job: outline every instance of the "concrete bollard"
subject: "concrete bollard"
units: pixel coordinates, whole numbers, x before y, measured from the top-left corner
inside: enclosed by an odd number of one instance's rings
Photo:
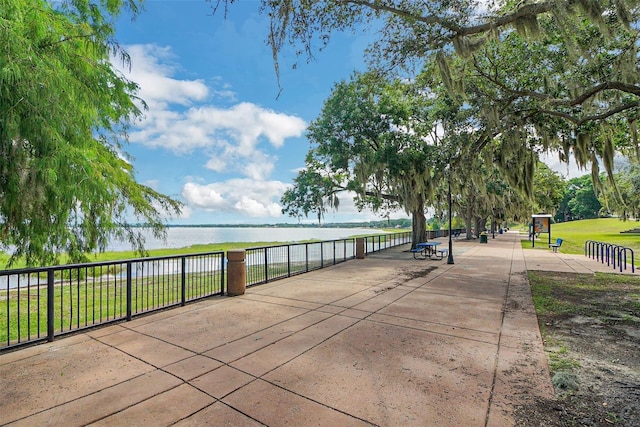
[[[227,295],[230,296],[244,295],[246,288],[246,277],[245,254],[244,248],[239,250],[227,250],[227,257],[228,261],[227,268]]]
[[[359,259],[364,259],[365,257],[365,239],[361,237],[357,237],[359,238],[356,238],[356,258]]]

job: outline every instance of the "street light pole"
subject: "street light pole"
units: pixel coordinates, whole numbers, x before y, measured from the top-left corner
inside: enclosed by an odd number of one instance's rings
[[[447,264],[454,264],[453,252],[452,241],[452,210],[451,191],[450,178],[449,176],[448,185],[448,236],[449,240],[448,255]]]

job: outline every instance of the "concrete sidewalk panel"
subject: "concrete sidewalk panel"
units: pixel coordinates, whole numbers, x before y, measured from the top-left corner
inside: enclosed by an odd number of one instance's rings
[[[317,311],[325,313],[333,314],[337,314],[345,312],[347,309],[344,307],[337,306],[331,305],[323,305],[317,309]]]
[[[425,321],[398,316],[375,313],[367,318],[368,321],[396,326],[430,332],[437,334],[478,341],[494,345],[498,345],[499,334],[494,331],[487,332],[471,328],[466,328],[444,324]]]
[[[185,359],[164,367],[163,370],[185,381],[189,381],[204,374],[220,367],[223,363],[201,355],[197,355],[192,357]]]
[[[90,425],[97,427],[102,426],[112,426],[116,427],[127,426],[167,426],[184,419],[215,402],[213,398],[187,384],[182,385],[160,394],[103,419]]]
[[[86,395],[94,393],[153,370],[153,368],[131,356],[94,340],[65,339],[56,343],[43,345],[42,348],[51,350],[32,358],[19,360],[11,363],[3,363],[0,368],[0,425],[15,420],[56,407]]]
[[[371,297],[365,301],[352,306],[352,308],[363,311],[367,311],[372,313],[381,310],[412,292],[412,288],[400,287],[396,284],[390,284],[383,287],[378,287],[370,289],[373,293]]]
[[[366,318],[371,315],[371,312],[363,310],[355,309],[343,309],[339,314],[340,316],[344,316],[360,320]]]
[[[231,366],[259,377],[272,370],[283,365],[291,360],[308,351],[315,346],[356,323],[357,319],[341,316],[334,316],[324,321],[316,324],[299,332],[236,361],[230,364]]]
[[[263,426],[263,424],[231,408],[225,404],[220,402],[216,402],[174,425],[176,427],[198,427],[205,426],[228,427],[258,427]]]
[[[195,379],[190,383],[195,387],[218,399],[220,399],[255,380],[255,377],[232,367],[225,365],[217,369]]]
[[[414,292],[409,295],[400,299],[393,304],[379,311],[379,314],[409,318],[422,321],[449,325],[457,327],[488,332],[499,330],[502,318],[502,301],[497,301],[475,298],[468,298],[459,296],[425,292]]]
[[[250,293],[247,293],[241,297],[248,300],[253,300],[276,305],[284,305],[305,310],[315,310],[326,305],[323,303],[310,302],[301,300],[288,298],[257,292],[260,289],[253,288]],[[260,285],[264,287],[269,285]]]
[[[371,425],[345,413],[338,411],[308,399],[304,397],[287,391],[279,387],[261,380],[256,381],[226,397],[223,401],[232,407],[268,426],[332,426],[349,427],[369,426]]]
[[[86,333],[86,336],[97,339],[102,337],[129,330],[128,326],[128,322],[123,322],[111,325],[88,330]]]
[[[308,302],[322,305],[333,304],[349,296],[360,292],[367,289],[370,285],[363,281],[359,286],[345,279],[340,281],[329,280],[313,281],[296,278],[293,281],[279,282],[263,289],[256,289],[255,293],[259,295],[263,295]],[[340,276],[333,271],[331,275],[324,275],[327,277]],[[349,286],[344,285],[349,282]]]
[[[99,341],[137,358],[156,367],[162,367],[190,357],[194,355],[194,353],[166,342],[158,337],[158,335],[152,337],[132,330],[126,330],[99,338]]]
[[[273,304],[266,303],[241,297],[227,298],[228,304],[217,304],[194,311],[183,312],[179,311],[172,321],[162,321],[145,324],[141,326],[134,324],[130,327],[135,330],[197,353],[201,353],[227,343],[243,337],[306,312],[308,310],[287,306],[281,306],[275,309]]]
[[[289,336],[324,320],[332,316],[331,314],[318,311],[311,311],[284,321],[280,323],[229,343],[223,345],[204,353],[206,356],[211,357],[226,363],[229,363],[281,340]],[[280,306],[275,306],[274,311],[282,307]]]
[[[369,303],[376,298],[381,297],[386,293],[392,291],[397,294],[396,298],[411,291],[411,288],[403,287],[400,286],[401,282],[397,278],[390,280],[385,278],[384,280],[376,281],[359,291],[334,302],[333,305],[346,308],[354,308],[365,303]],[[343,286],[351,287],[355,285],[345,282]],[[391,294],[383,297],[387,299],[390,295],[392,301],[394,297]],[[374,311],[375,308],[371,309],[363,308],[366,311]],[[386,303],[382,303],[384,306]]]
[[[0,370],[4,364],[5,365],[22,362],[29,363],[29,359],[37,360],[38,358],[42,357],[46,358],[48,354],[77,344],[80,345],[85,342],[92,341],[91,337],[84,334],[66,336],[64,340],[60,340],[27,347],[0,355]],[[0,380],[2,380],[2,376],[0,376]]]
[[[420,288],[419,291],[441,292],[446,294],[466,297],[488,299],[503,301],[508,283],[506,279],[502,278],[490,279],[480,279],[460,274],[456,270],[452,270],[447,276],[440,277],[435,281],[429,283]]]
[[[180,385],[180,380],[162,371],[156,370],[151,372],[104,389],[99,391],[20,420],[11,426],[59,426],[64,425],[65,427],[84,426],[120,411]]]
[[[330,407],[352,414],[375,425],[441,425],[480,426],[484,423],[497,346],[412,329],[366,322],[361,322],[264,377],[268,381]]]

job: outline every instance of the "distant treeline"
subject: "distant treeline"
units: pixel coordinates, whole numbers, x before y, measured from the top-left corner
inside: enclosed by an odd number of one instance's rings
[[[411,219],[394,219],[392,220],[386,220],[359,222],[327,223],[319,226],[317,223],[289,223],[267,224],[173,224],[165,225],[169,228],[319,228],[407,228],[411,228]],[[137,224],[133,227],[144,227],[144,224]]]

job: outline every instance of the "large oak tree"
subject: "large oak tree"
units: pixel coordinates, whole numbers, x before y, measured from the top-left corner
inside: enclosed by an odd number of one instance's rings
[[[433,178],[434,158],[439,155],[438,147],[428,143],[426,136],[436,125],[429,111],[430,99],[415,93],[412,85],[398,81],[390,82],[381,79],[375,74],[357,74],[348,82],[341,82],[336,85],[330,97],[326,100],[320,116],[310,124],[307,135],[312,147],[307,157],[306,167],[294,181],[294,187],[286,192],[282,200],[285,213],[295,216],[312,212],[321,217],[326,205],[335,206],[339,192],[349,190],[355,194],[356,205],[361,208],[366,206],[383,215],[392,210],[403,209],[413,217],[413,244],[426,240],[425,210],[431,200],[436,183]]]

